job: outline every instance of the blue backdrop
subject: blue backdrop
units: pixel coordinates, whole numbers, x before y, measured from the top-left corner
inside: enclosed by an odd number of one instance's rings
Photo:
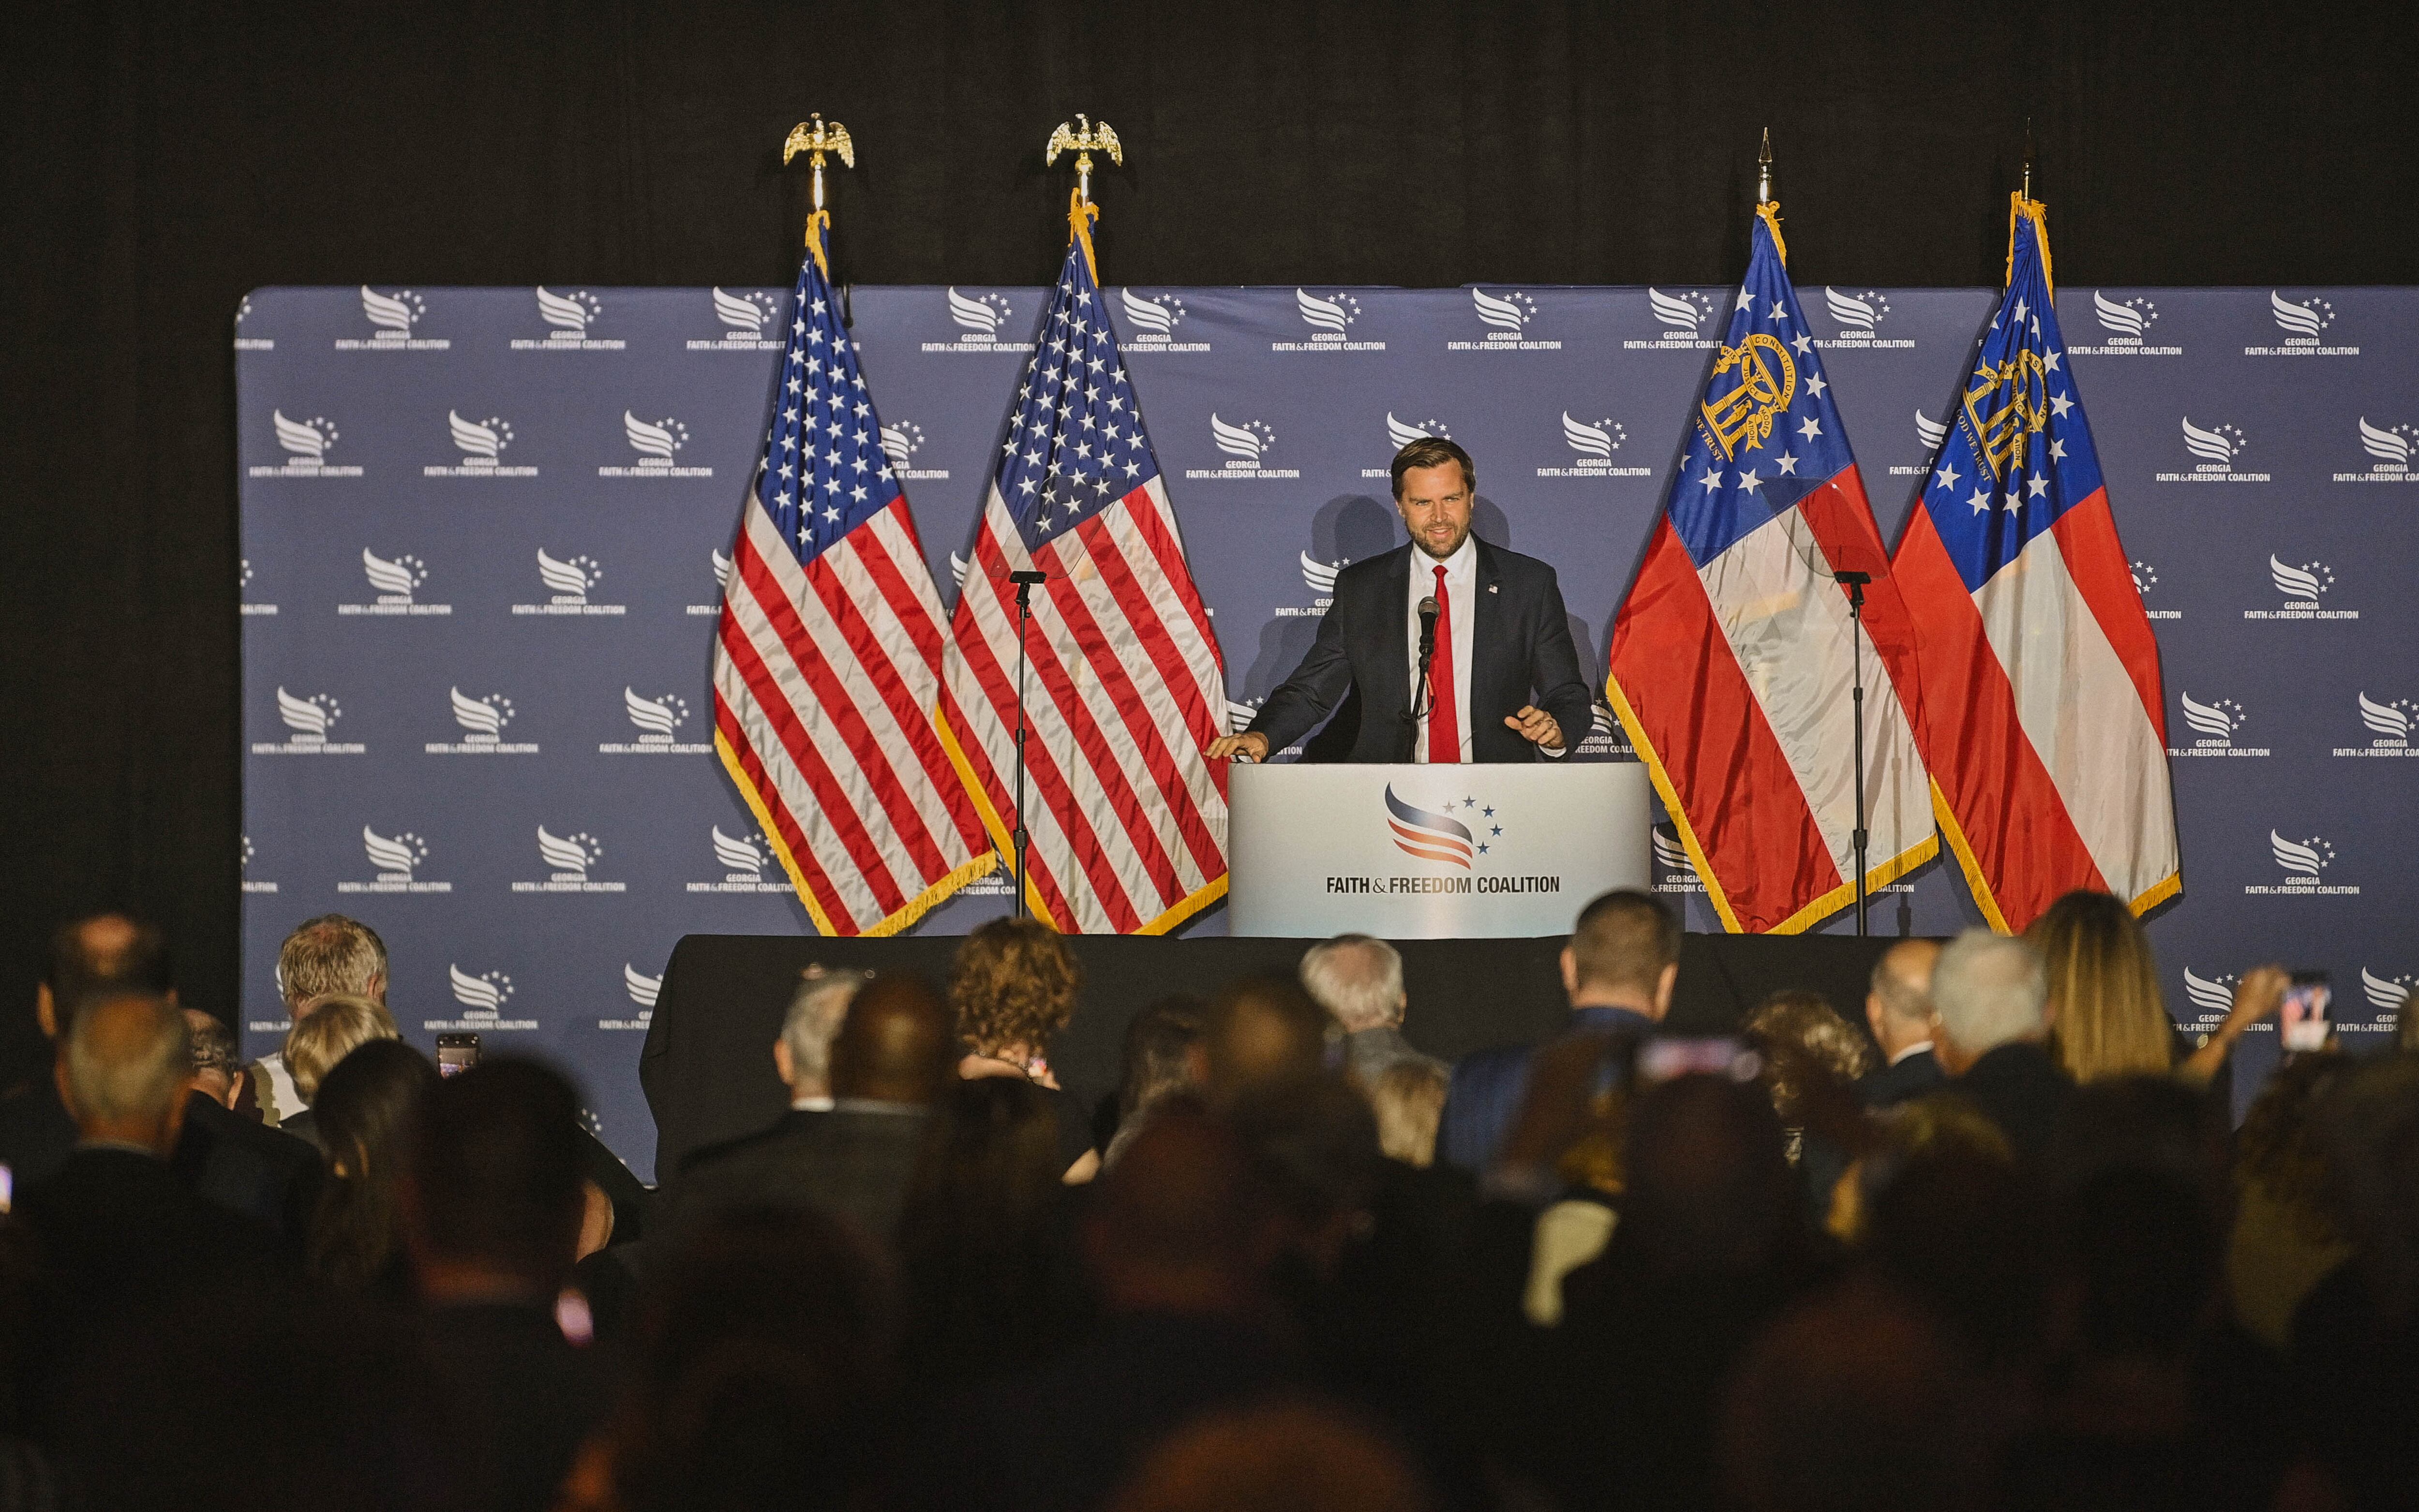
[[[662,963],[686,932],[803,932],[805,916],[713,756],[706,667],[723,564],[763,436],[786,289],[261,289],[236,319],[242,504],[245,786],[243,1005],[254,1054],[285,1030],[272,966],[292,924],[333,909],[370,920],[391,945],[396,1016],[421,1044],[452,1028],[551,1055],[578,1071],[598,1132],[644,1175],[655,1151],[636,1063]],[[2419,970],[2405,913],[2414,863],[2411,725],[2419,710],[2413,609],[2400,596],[2419,567],[2419,289],[2062,289],[2059,312],[2134,572],[2161,640],[2185,889],[2152,923],[2171,1009],[2189,1028],[2221,1016],[2235,975],[2261,960],[2328,969],[2350,1042],[2375,1044]],[[1556,566],[1584,658],[1600,672],[1613,614],[1644,543],[1731,288],[1494,287],[1111,290],[1114,315],[1240,705],[1264,697],[1310,642],[1333,570],[1398,541],[1385,480],[1391,452],[1414,431],[1452,435],[1479,462],[1479,533]],[[1042,291],[963,286],[848,291],[861,358],[945,599],[977,516]],[[1995,293],[1801,286],[1886,540],[1895,541]],[[1980,921],[1953,864],[1934,863],[1874,903],[1877,932],[1946,932]],[[1657,886],[1686,899],[1691,928],[1718,927],[1667,825],[1657,827]],[[937,909],[919,927],[956,934],[1008,907],[996,878]],[[2238,1103],[2275,1056],[2273,1034],[2243,1049]],[[1629,758],[1606,717],[1586,754]]]

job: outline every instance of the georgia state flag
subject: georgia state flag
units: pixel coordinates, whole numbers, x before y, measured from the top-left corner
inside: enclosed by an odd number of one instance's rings
[[[1809,927],[1855,899],[1855,666],[1862,657],[1868,890],[1876,889],[1938,852],[1929,787],[1909,720],[1918,684],[1912,633],[1807,323],[1785,270],[1776,205],[1763,205],[1754,224],[1750,263],[1646,557],[1617,619],[1610,660],[1609,696],[1654,780],[1722,924],[1733,931],[1792,933]],[[1862,637],[1855,635],[1841,570],[1870,573]]]

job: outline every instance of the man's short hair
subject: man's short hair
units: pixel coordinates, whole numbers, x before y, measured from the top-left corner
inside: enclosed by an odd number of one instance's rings
[[[165,997],[173,987],[173,976],[166,939],[157,926],[120,913],[102,913],[69,921],[54,932],[43,980],[52,991],[55,1032],[63,1041],[78,1007],[103,995],[129,993]]]
[[[277,972],[285,1001],[295,1018],[302,1017],[310,1000],[330,994],[347,994],[384,1001],[389,960],[382,940],[372,927],[343,914],[331,913],[306,920],[293,930],[281,946]]]
[[[377,1000],[349,994],[328,994],[304,1004],[284,1044],[285,1064],[298,1094],[306,1106],[316,1101],[318,1089],[327,1072],[358,1046],[374,1039],[400,1039],[400,1033],[389,1010]]]
[[[80,1126],[101,1123],[157,1122],[185,1094],[192,1074],[191,1040],[183,1013],[164,997],[123,990],[93,997],[84,1004],[68,1031],[65,1060],[68,1097]]]
[[[234,1076],[242,1070],[244,1063],[237,1039],[232,1031],[215,1016],[198,1010],[186,1010],[186,1019],[190,1039],[191,1067],[195,1076],[214,1073],[223,1076],[231,1082]]]
[[[1978,1056],[2006,1043],[2040,1036],[2045,1031],[2046,969],[2042,955],[2023,939],[1975,927],[1964,930],[1944,949],[1932,975],[1932,998],[1944,1032],[1963,1052]]]
[[[446,1259],[481,1261],[551,1285],[572,1265],[583,1208],[583,1153],[578,1095],[562,1076],[532,1060],[507,1057],[483,1062],[427,1089],[414,1125],[410,1166],[418,1231],[427,1248]]]
[[[1304,987],[1348,1033],[1398,1025],[1405,1000],[1401,955],[1388,941],[1366,935],[1347,933],[1315,944],[1303,955],[1299,970]]]
[[[1403,496],[1406,474],[1411,469],[1440,466],[1448,462],[1457,462],[1462,469],[1466,490],[1474,498],[1476,492],[1475,467],[1470,454],[1458,444],[1444,436],[1423,436],[1405,445],[1397,451],[1391,465],[1393,496],[1398,500]]]
[[[1213,998],[1203,1024],[1203,1046],[1210,1090],[1215,1099],[1227,1100],[1244,1086],[1317,1073],[1322,1065],[1330,1019],[1294,977],[1272,973],[1255,973],[1231,984]]]
[[[1678,920],[1669,906],[1652,894],[1634,889],[1618,889],[1602,894],[1586,906],[1577,920],[1570,942],[1578,986],[1628,987],[1651,996],[1658,987],[1663,970],[1677,962],[1681,940]]]
[[[838,1034],[854,997],[872,978],[870,972],[854,970],[819,971],[803,979],[792,996],[779,1038],[788,1048],[793,1076],[801,1079],[828,1080],[831,1045]]]
[[[1891,965],[1893,957],[1902,953],[1893,948],[1876,959],[1870,977],[1870,989],[1888,1017],[1907,1023],[1919,1024],[1927,1020],[1933,1009],[1929,982],[1920,986],[1911,982]]]

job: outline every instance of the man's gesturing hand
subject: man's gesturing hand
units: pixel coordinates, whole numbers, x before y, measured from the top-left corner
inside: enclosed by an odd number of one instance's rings
[[[1206,751],[1207,757],[1213,760],[1238,756],[1255,762],[1264,761],[1270,753],[1270,745],[1266,735],[1256,732],[1247,732],[1242,734],[1222,737],[1212,741]]]
[[[1564,742],[1558,724],[1551,715],[1533,706],[1524,706],[1517,714],[1506,717],[1505,725],[1516,729],[1528,741],[1550,750],[1560,750]]]

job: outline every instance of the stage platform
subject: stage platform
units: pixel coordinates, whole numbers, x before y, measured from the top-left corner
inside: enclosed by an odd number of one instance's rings
[[[670,959],[645,1041],[639,1077],[657,1128],[656,1178],[670,1177],[686,1152],[770,1123],[787,1107],[786,1090],[775,1076],[771,1049],[798,974],[809,964],[920,973],[943,985],[960,936],[872,939],[696,934],[682,938]],[[1292,970],[1313,939],[1069,937],[1087,980],[1074,1022],[1051,1048],[1051,1061],[1063,1085],[1086,1107],[1116,1086],[1123,1028],[1138,1009],[1173,993],[1208,997],[1225,983],[1254,970]],[[1405,1033],[1416,1046],[1448,1060],[1486,1046],[1543,1039],[1562,1027],[1568,1014],[1556,963],[1566,937],[1399,941],[1410,1001]],[[1820,990],[1859,1027],[1871,963],[1895,937],[1687,935],[1670,1026],[1682,1032],[1724,1032],[1766,994],[1785,986]]]

